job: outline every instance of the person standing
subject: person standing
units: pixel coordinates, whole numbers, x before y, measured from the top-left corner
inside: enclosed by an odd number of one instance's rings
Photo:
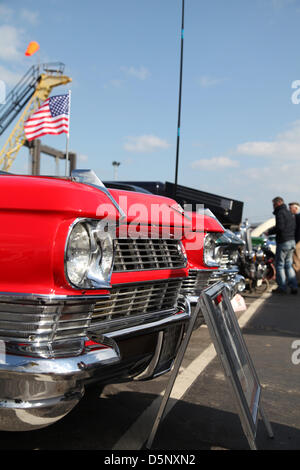
[[[290,202],[289,205],[290,212],[295,216],[296,227],[295,230],[295,239],[296,245],[295,250],[293,254],[293,267],[295,271],[298,284],[299,286],[300,284],[300,204],[297,202]]]
[[[275,227],[269,230],[268,235],[275,234],[276,236],[276,254],[275,261],[277,289],[273,290],[274,293],[288,293],[288,287],[291,287],[291,294],[297,294],[298,290],[298,285],[295,272],[293,266],[293,253],[296,245],[295,240],[295,219],[291,212],[287,208],[282,197],[277,197],[272,200],[275,218]]]

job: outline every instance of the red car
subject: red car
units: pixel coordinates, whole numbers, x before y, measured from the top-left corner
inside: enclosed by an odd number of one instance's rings
[[[18,431],[42,428],[62,418],[76,405],[83,395],[86,384],[93,381],[108,383],[112,381],[151,378],[170,370],[190,316],[190,305],[181,294],[182,280],[188,276],[187,258],[182,242],[184,225],[190,229],[190,223],[179,210],[175,201],[160,197],[115,190],[108,191],[92,172],[78,173],[70,178],[0,175],[1,206],[0,245],[0,430]],[[128,238],[128,231],[140,234],[137,238]],[[169,221],[169,238],[165,235],[167,227],[164,217]],[[139,218],[136,212],[138,207],[143,208]],[[162,212],[156,209],[162,203],[164,207]]]
[[[216,282],[224,282],[227,288],[230,300],[233,300],[236,294],[244,289],[244,278],[236,271],[224,268],[223,263],[223,246],[221,250],[218,242],[225,231],[224,227],[220,223],[210,210],[206,209],[196,212],[187,212],[186,214],[191,217],[192,225],[192,233],[183,239],[183,243],[188,257],[189,265],[189,274],[187,279],[183,280],[182,294],[186,296],[190,304],[192,312],[195,307],[202,291]],[[199,326],[204,320],[200,313],[198,318],[195,326]]]
[[[188,278],[183,281],[182,290],[182,294],[188,297],[192,309],[196,306],[199,297],[202,291],[210,285],[211,281],[212,275],[218,272],[219,268],[219,261],[216,255],[216,241],[224,232],[224,228],[209,210],[203,210],[202,213],[188,212],[187,215],[191,218],[192,226],[191,232],[182,240],[188,257],[189,265],[189,273]],[[196,325],[199,326],[202,320],[200,318]]]

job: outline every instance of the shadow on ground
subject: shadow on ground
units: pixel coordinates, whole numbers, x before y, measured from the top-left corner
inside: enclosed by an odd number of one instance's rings
[[[66,417],[56,424],[44,429],[23,433],[0,433],[0,449],[5,450],[19,449],[24,450],[93,450],[100,449],[108,450],[113,448],[114,444],[133,423],[144,409],[155,399],[156,395],[141,393],[122,392],[110,397],[100,399],[97,387],[88,390],[86,396],[78,406]],[[230,412],[218,409],[180,401],[173,408],[161,423],[152,446],[152,450],[195,450],[230,449],[234,450],[249,449],[248,443],[243,432],[238,415],[234,411]],[[300,437],[299,429],[271,422],[276,439],[269,439],[264,426],[260,420],[258,427],[257,444],[258,449],[290,450],[299,449]]]

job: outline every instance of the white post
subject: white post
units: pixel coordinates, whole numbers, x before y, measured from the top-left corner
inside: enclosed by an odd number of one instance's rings
[[[68,176],[68,156],[69,138],[70,123],[70,119],[71,99],[71,92],[69,89],[69,120],[68,131],[66,139],[66,154],[65,171],[65,176]]]

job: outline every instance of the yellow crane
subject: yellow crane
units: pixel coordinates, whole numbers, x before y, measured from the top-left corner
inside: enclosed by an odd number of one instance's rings
[[[55,64],[47,64],[32,66],[8,95],[5,104],[1,107],[0,114],[0,135],[4,132],[18,114],[22,112],[0,153],[0,168],[4,171],[8,171],[16,158],[19,151],[26,141],[26,137],[24,131],[24,123],[29,117],[50,95],[52,88],[72,82],[71,78],[63,74],[64,70],[64,64],[59,63]]]

